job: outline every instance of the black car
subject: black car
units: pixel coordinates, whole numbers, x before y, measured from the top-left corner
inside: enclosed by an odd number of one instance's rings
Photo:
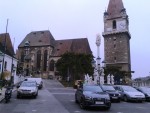
[[[148,87],[135,87],[138,91],[142,92],[145,96],[146,101],[150,101],[150,88]]]
[[[115,101],[120,102],[121,98],[121,94],[117,91],[115,89],[112,85],[101,85],[101,87],[103,91],[108,93],[110,97],[111,101]]]
[[[103,107],[107,110],[109,110],[111,106],[111,103],[110,98],[108,94],[104,92],[103,91],[100,86],[96,85],[83,85],[82,87],[77,89],[75,95],[75,101],[77,104],[78,102],[82,110],[83,109],[87,107],[87,106],[92,107]]]

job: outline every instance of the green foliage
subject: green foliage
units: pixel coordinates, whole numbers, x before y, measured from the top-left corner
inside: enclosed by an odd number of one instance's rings
[[[63,54],[59,60],[57,61],[56,66],[56,67],[59,72],[59,74],[64,78],[62,79],[66,79],[68,75],[70,76],[73,81],[77,79],[82,79],[84,74],[87,74],[92,75],[93,73],[93,68],[91,62],[93,58],[94,57],[90,54],[83,54],[81,53],[77,54],[69,52],[68,52],[64,54]]]

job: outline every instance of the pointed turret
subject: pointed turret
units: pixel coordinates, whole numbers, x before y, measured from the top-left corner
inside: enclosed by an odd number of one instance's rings
[[[108,17],[109,19],[121,17],[122,16],[122,12],[125,12],[125,10],[122,0],[110,0],[109,3],[107,10]]]

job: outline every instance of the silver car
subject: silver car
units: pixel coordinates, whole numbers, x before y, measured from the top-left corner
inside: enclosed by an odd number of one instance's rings
[[[134,88],[130,86],[124,85],[115,85],[114,88],[121,94],[121,98],[125,101],[139,101],[140,102],[145,101],[145,95]]]
[[[23,96],[31,96],[35,98],[38,96],[38,87],[36,81],[23,81],[20,86],[17,90],[17,98],[19,98]]]

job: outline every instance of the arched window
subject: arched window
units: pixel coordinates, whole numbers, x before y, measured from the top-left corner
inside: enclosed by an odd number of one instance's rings
[[[116,20],[113,20],[113,29],[116,29]]]
[[[46,71],[47,63],[47,50],[45,50],[44,53],[44,65],[43,68],[44,66],[43,70]]]
[[[49,65],[49,69],[50,71],[54,71],[54,62],[55,64],[54,60],[51,60]]]
[[[21,62],[24,62],[24,52],[21,52]]]
[[[41,51],[39,49],[37,52],[37,69],[40,69],[41,63]]]

